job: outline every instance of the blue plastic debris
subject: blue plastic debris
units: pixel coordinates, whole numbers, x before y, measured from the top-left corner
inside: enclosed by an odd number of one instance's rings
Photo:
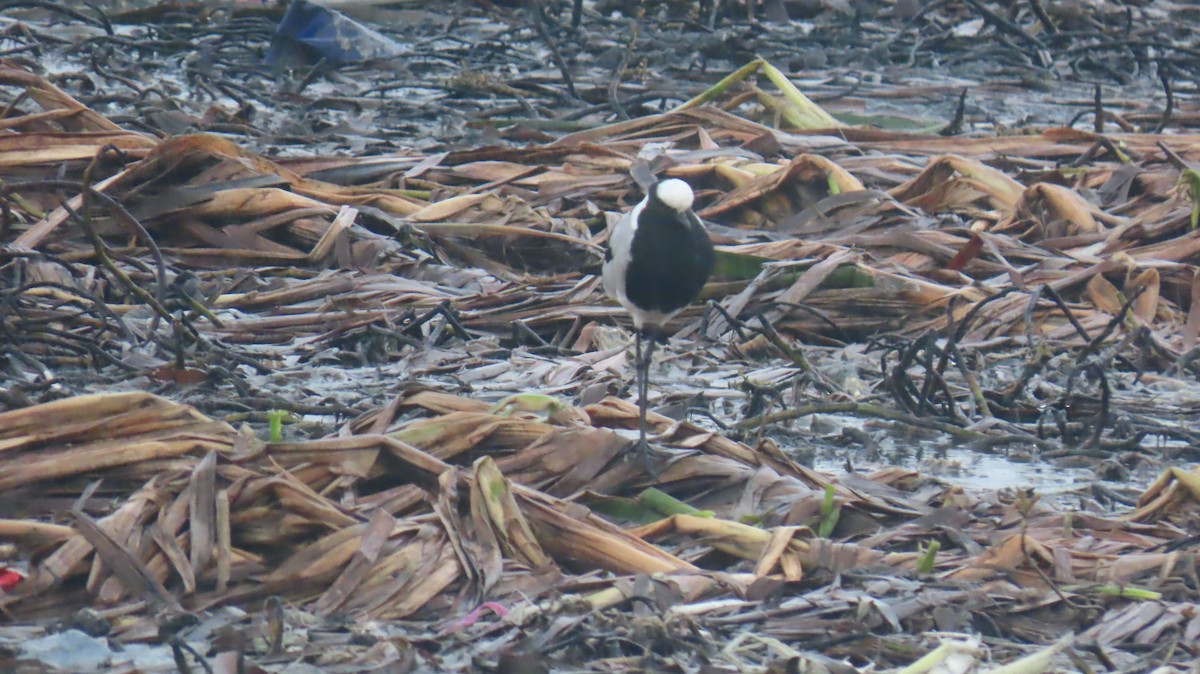
[[[78,674],[108,671],[113,654],[105,640],[92,637],[78,630],[72,629],[64,632],[26,641],[19,648],[18,659],[38,662],[49,671],[70,672]]]
[[[293,0],[277,29],[265,59],[268,65],[294,66],[314,64],[323,59],[328,63],[338,65],[371,59],[396,56],[405,52],[403,45],[337,11],[308,0]]]

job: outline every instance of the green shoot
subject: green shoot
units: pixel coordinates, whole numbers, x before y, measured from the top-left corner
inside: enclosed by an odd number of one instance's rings
[[[832,484],[827,484],[825,488],[824,497],[820,506],[820,520],[817,533],[820,538],[829,538],[832,534],[840,517],[840,508],[834,505],[834,488]]]
[[[922,574],[928,574],[933,572],[935,565],[936,556],[940,549],[940,542],[936,540],[932,540],[927,545],[923,544],[919,545],[919,557],[916,564],[916,572]]]
[[[285,410],[273,409],[268,411],[269,427],[269,442],[275,443],[282,441],[282,426],[283,420],[287,413]]]

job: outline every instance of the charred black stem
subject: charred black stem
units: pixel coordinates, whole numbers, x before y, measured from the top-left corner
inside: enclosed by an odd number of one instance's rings
[[[1109,410],[1111,401],[1111,389],[1106,375],[1103,368],[1097,368],[1096,372],[1099,380],[1101,392],[1100,407],[1091,435],[1088,440],[1083,446],[1087,448],[1095,448],[1100,446],[1101,435],[1110,418]]]
[[[26,284],[0,298],[0,319],[7,315],[21,295],[36,288],[53,288],[61,291],[65,294],[76,295],[91,302],[94,309],[90,310],[84,305],[80,303],[82,313],[92,315],[103,322],[106,329],[109,325],[109,321],[117,326],[122,336],[129,341],[134,341],[134,334],[118,314],[100,299],[83,289],[47,281]],[[5,324],[0,320],[0,330]]]
[[[731,315],[727,309],[715,300],[707,300],[705,307],[705,311],[702,316],[700,330],[701,335],[707,338],[712,318],[712,313],[715,312],[721,315],[727,321],[729,325],[736,333],[739,339],[746,340],[746,335],[743,329],[749,329],[747,325],[739,319]],[[714,338],[719,335],[713,335]]]
[[[762,333],[768,341],[782,352],[794,365],[798,367],[806,374],[815,372],[801,351],[795,349],[788,345],[778,333],[765,315],[759,315],[758,318],[762,329]]]
[[[1103,343],[1125,319],[1134,303],[1147,287],[1143,286],[1133,293],[1123,304],[1120,310],[1099,335],[1086,345],[1076,357],[1077,366],[1068,373],[1064,399],[1070,401],[1076,378],[1085,370],[1092,369],[1096,372],[1102,388],[1102,407],[1095,428],[1087,446],[1094,446],[1099,444],[1099,435],[1108,419],[1108,407],[1111,396],[1106,376],[1103,371],[1104,363],[1087,363],[1088,359],[1099,350]]]
[[[1046,29],[1049,33],[1059,33],[1058,28],[1055,23],[1046,11],[1039,0],[1029,0],[1031,8],[1034,14]]]
[[[94,19],[81,12],[70,8],[69,3],[51,2],[40,0],[7,0],[0,3],[0,12],[9,9],[21,7],[36,8],[59,13],[80,21],[93,24],[103,28],[108,36],[114,36],[115,32],[111,23],[103,12],[89,3],[88,6],[99,15],[99,19]]]
[[[541,347],[548,348],[552,348],[552,345],[548,343],[522,320],[517,320],[512,323],[512,337],[515,342],[521,342],[523,337],[531,341],[535,344]]]
[[[418,328],[438,316],[442,317],[460,339],[466,341],[470,340],[471,335],[462,324],[454,309],[448,301],[442,301],[435,307],[414,320],[410,325],[406,326],[405,332],[413,333],[415,337],[420,335]]]
[[[961,91],[954,115],[950,123],[937,133],[942,136],[954,136],[961,133],[963,124],[965,119],[965,102],[967,94],[967,89],[965,88]]]
[[[902,408],[911,413],[920,413],[922,407],[918,400],[919,392],[908,373],[908,369],[922,351],[937,338],[933,333],[927,333],[908,344],[901,354],[895,367],[888,378],[891,382],[894,396]],[[886,374],[886,367],[882,370]]]
[[[574,0],[572,8],[571,23],[572,29],[577,29],[581,26],[582,14],[583,0]]]
[[[1023,29],[992,11],[978,0],[966,0],[966,2],[988,22],[993,24],[1000,32],[1008,33],[1020,39],[1039,51],[1046,51],[1046,45]]]
[[[850,337],[843,328],[830,318],[827,314],[816,308],[803,303],[785,302],[775,302],[774,307],[787,307],[799,310],[811,315],[826,324],[838,333],[842,342],[847,343],[850,341]]]
[[[621,103],[619,95],[620,84],[628,64],[630,55],[636,42],[638,31],[638,26],[636,22],[630,21],[630,37],[619,63],[615,69],[607,87],[607,97],[609,105],[616,116],[622,120],[629,120],[630,116]]]
[[[933,405],[930,399],[935,382],[941,379],[940,372],[934,362],[936,351],[936,339],[925,339],[923,367],[926,373],[917,402],[917,408],[915,412],[919,414],[927,410],[933,410]]]
[[[1086,329],[1074,315],[1065,302],[1053,287],[1049,285],[1044,285],[1038,287],[1031,296],[1030,304],[1026,308],[1025,316],[1026,324],[1026,333],[1029,345],[1033,347],[1032,318],[1033,309],[1039,295],[1045,293],[1056,305],[1060,309],[1082,339],[1090,342],[1091,338]]]
[[[939,378],[944,377],[944,373],[949,363],[951,353],[949,347],[955,343],[959,337],[954,325],[954,309],[957,297],[951,297],[946,306],[947,326],[946,324],[947,344],[941,350],[941,354],[935,371]],[[930,382],[932,378],[927,378],[923,389],[921,403],[925,402],[930,391]]]
[[[1123,304],[1118,313],[1114,318],[1110,320],[1103,331],[1096,337],[1089,342],[1077,357],[1078,362],[1083,360],[1097,351],[1103,343],[1116,329],[1125,319],[1132,307],[1134,302],[1139,298],[1142,293],[1146,291],[1148,286],[1141,286]]]
[[[1154,133],[1161,133],[1169,123],[1172,117],[1174,109],[1174,99],[1173,90],[1171,84],[1171,69],[1172,67],[1168,61],[1160,60],[1158,63],[1158,74],[1163,87],[1166,99],[1165,106],[1161,119],[1155,128]]]
[[[161,253],[153,239],[137,219],[122,205],[110,196],[96,190],[89,185],[67,180],[40,180],[8,184],[0,189],[0,197],[22,188],[74,189],[79,191],[83,197],[83,214],[74,210],[63,200],[62,206],[82,227],[92,243],[97,259],[131,292],[153,309],[156,317],[172,319],[165,307],[166,267]],[[87,213],[92,198],[98,200],[106,206],[116,219],[127,224],[146,244],[156,262],[157,274],[156,294],[152,296],[140,286],[134,282],[117,267],[108,254],[109,250],[93,227]]]
[[[576,90],[568,67],[560,52],[559,48],[550,33],[548,26],[550,20],[540,2],[532,2],[536,18],[534,23],[539,35],[551,51],[552,59],[562,75],[564,82],[571,97],[576,100],[581,100]]]
[[[984,307],[1000,299],[1017,290],[1015,287],[1009,287],[998,293],[984,299],[977,303],[964,315],[963,319],[959,322],[957,330],[952,334],[952,341],[957,342],[961,341],[965,335],[969,327],[976,317]]]
[[[172,636],[169,641],[177,668],[181,672],[190,672],[191,668],[187,664],[187,659],[185,653],[190,653],[195,660],[207,674],[213,674],[213,669],[201,654],[194,648],[178,636]]]

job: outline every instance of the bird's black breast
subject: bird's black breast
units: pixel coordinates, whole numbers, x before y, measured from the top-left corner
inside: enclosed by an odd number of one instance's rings
[[[691,211],[681,214],[652,199],[641,213],[636,231],[632,241],[630,262],[626,270],[625,294],[631,303],[644,310],[670,313],[682,308],[696,298],[711,273],[713,262],[713,248],[703,224]]]

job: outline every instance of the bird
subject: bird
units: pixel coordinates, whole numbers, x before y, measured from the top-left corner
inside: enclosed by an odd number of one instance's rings
[[[671,178],[650,183],[642,200],[621,216],[611,230],[604,256],[602,282],[607,295],[620,304],[632,319],[636,334],[635,364],[637,376],[639,415],[639,437],[637,448],[644,462],[649,466],[650,448],[646,438],[649,369],[655,344],[668,322],[695,299],[712,273],[714,258],[713,246],[703,222],[693,211],[694,193],[689,184],[681,179]]]

